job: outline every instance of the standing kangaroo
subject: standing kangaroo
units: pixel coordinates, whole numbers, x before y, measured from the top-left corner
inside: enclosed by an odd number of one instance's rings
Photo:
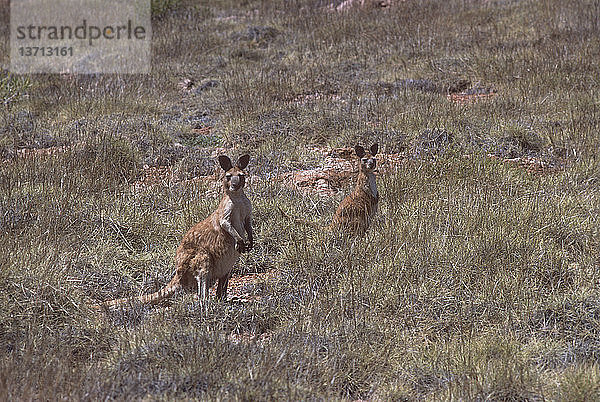
[[[217,158],[225,173],[222,180],[223,186],[223,196],[217,209],[208,217],[194,226],[184,235],[175,255],[175,274],[171,281],[162,289],[152,294],[107,301],[93,307],[96,308],[114,308],[129,303],[155,304],[172,295],[179,289],[191,292],[198,292],[201,303],[205,303],[210,287],[218,280],[216,296],[225,300],[230,272],[242,253],[252,250],[253,244],[253,236],[250,201],[244,193],[245,177],[244,170],[249,162],[249,155],[241,156],[234,167],[229,157],[222,155]],[[248,242],[243,239],[244,230],[247,234]]]
[[[311,222],[295,218],[291,218],[297,222],[328,231],[337,231],[353,235],[364,235],[370,225],[377,210],[379,198],[374,172],[376,168],[376,160],[375,156],[378,151],[378,144],[373,144],[367,152],[361,145],[355,145],[355,152],[359,159],[359,171],[355,187],[351,193],[344,198],[337,208],[330,224],[324,228]],[[280,208],[281,213],[285,216],[289,218],[291,217]]]
[[[344,198],[338,207],[329,226],[330,230],[337,230],[355,235],[364,235],[371,223],[378,207],[379,197],[374,172],[376,168],[376,160],[375,156],[378,151],[378,144],[373,144],[369,151],[365,151],[363,147],[359,145],[355,145],[355,152],[359,159],[359,171],[354,189],[351,193]]]

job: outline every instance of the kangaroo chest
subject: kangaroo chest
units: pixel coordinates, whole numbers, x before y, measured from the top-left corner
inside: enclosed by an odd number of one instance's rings
[[[223,211],[223,218],[229,221],[235,230],[240,234],[244,233],[244,224],[247,218],[251,213],[251,205],[249,199],[244,196],[233,198],[228,198],[224,200]]]
[[[369,189],[372,196],[376,199],[378,198],[378,194],[375,177],[374,174],[368,174],[367,177],[368,189]]]

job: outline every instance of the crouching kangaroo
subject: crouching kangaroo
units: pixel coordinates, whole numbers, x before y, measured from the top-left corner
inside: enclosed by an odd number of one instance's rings
[[[321,229],[343,233],[351,235],[364,235],[371,223],[377,211],[379,199],[374,172],[376,169],[376,155],[378,151],[378,144],[373,144],[367,152],[361,145],[355,145],[355,152],[359,159],[359,171],[355,187],[352,192],[345,197],[337,208],[330,224],[324,228],[307,221],[295,218],[291,218],[300,223],[305,224]],[[284,211],[280,209],[281,213],[287,217],[290,218]]]
[[[175,255],[175,264],[176,270],[173,278],[164,288],[152,294],[107,301],[92,307],[97,308],[113,308],[132,303],[155,304],[172,295],[179,289],[191,292],[197,291],[202,305],[207,300],[209,288],[218,280],[218,284],[216,294],[218,298],[226,298],[228,282],[232,269],[242,253],[250,251],[253,246],[253,236],[250,201],[244,193],[245,179],[245,169],[249,162],[249,155],[241,156],[234,167],[229,157],[223,155],[218,157],[219,164],[224,171],[223,182],[223,195],[217,209],[208,217],[194,226],[184,235]],[[247,234],[247,242],[243,238],[244,230]]]

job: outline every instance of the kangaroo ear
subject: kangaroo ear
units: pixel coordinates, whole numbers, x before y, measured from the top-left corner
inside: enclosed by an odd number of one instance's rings
[[[371,155],[374,156],[377,154],[378,150],[378,144],[376,143],[374,144],[370,147],[370,149]]]
[[[237,162],[237,167],[239,167],[241,169],[245,169],[249,163],[250,157],[248,154],[245,154],[240,157]]]
[[[361,158],[365,155],[365,152],[363,147],[359,145],[356,145],[355,148],[355,152],[358,157]]]
[[[221,167],[224,171],[228,171],[233,167],[232,164],[232,163],[229,157],[224,155],[220,155],[218,158],[219,163]]]

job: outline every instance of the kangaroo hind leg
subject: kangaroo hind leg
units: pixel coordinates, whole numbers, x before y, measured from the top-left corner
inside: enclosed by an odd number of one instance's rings
[[[227,294],[228,281],[229,281],[230,274],[227,274],[227,275],[218,279],[218,284],[216,294],[217,298],[224,300],[226,300]]]
[[[195,269],[195,277],[197,282],[198,288],[198,294],[200,305],[204,307],[208,299],[209,294],[209,290],[212,284],[210,276],[211,268],[211,260],[209,255],[205,254],[199,254],[194,258],[192,262]]]

